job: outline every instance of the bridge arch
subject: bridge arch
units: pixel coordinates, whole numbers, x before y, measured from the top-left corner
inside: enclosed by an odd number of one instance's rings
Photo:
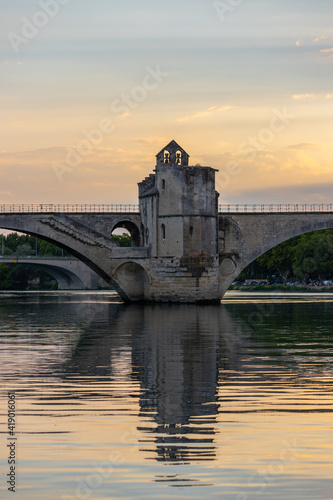
[[[150,282],[148,274],[146,270],[142,265],[132,261],[128,261],[119,265],[119,267],[115,270],[114,275],[115,279],[128,296],[130,296],[132,301],[140,301],[149,300],[151,295],[150,286]]]
[[[63,248],[83,262],[114,288],[123,300],[128,301],[130,297],[125,292],[114,279],[112,260],[112,251],[119,248],[117,244],[113,241],[111,237],[95,230],[96,226],[99,230],[103,220],[103,227],[114,226],[114,220],[112,215],[106,220],[100,215],[90,214],[85,218],[80,214],[55,213],[9,214],[0,215],[0,228],[8,230],[16,231],[38,237]]]
[[[18,262],[16,265],[34,266],[47,273],[58,282],[58,286],[60,290],[80,290],[85,289],[85,285],[78,275],[71,271],[54,265],[46,264],[40,264],[23,262]],[[8,265],[14,265],[9,263],[5,263]],[[0,259],[0,264],[2,263]]]
[[[30,256],[26,257],[8,256],[2,256],[0,259],[0,264],[15,266],[31,267],[45,272],[51,277],[57,281],[59,290],[92,290],[100,287],[107,286],[107,283],[102,281],[100,277],[80,260],[72,257],[40,257]]]
[[[60,290],[67,290],[65,289],[73,290],[77,289],[78,290],[86,289],[85,288],[83,281],[74,273],[68,270],[63,269],[59,267],[50,265],[38,265],[36,266],[50,275],[58,282],[58,286]]]
[[[131,220],[127,219],[124,219],[119,221],[112,227],[111,234],[117,229],[122,228],[126,229],[130,234],[131,236],[131,242],[133,247],[139,247],[141,242],[141,236],[139,227]]]
[[[242,270],[250,264],[259,257],[280,244],[289,240],[297,236],[310,233],[321,230],[329,229],[333,229],[333,215],[331,215],[328,220],[318,221],[314,224],[310,221],[307,223],[302,222],[299,226],[293,227],[293,226],[285,228],[281,232],[275,233],[275,235],[268,240],[265,238],[261,245],[254,249],[252,251],[242,262]]]
[[[325,213],[292,213],[270,214],[234,214],[227,217],[220,217],[220,227],[221,225],[221,219],[224,220],[226,247],[220,254],[220,290],[222,296],[241,272],[250,264],[263,254],[282,243],[294,237],[320,230],[333,229],[333,214]]]

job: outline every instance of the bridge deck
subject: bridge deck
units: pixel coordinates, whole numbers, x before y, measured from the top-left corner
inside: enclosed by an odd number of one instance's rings
[[[12,204],[10,205],[0,205],[0,214],[40,214],[59,213],[82,214],[114,214],[118,213],[139,214],[139,206],[134,204]],[[258,213],[271,213],[275,214],[284,213],[331,213],[333,210],[333,203],[329,204],[220,204],[218,208],[219,214]]]

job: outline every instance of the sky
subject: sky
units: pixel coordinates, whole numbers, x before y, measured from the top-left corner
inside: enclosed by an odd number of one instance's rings
[[[27,203],[137,203],[137,183],[154,170],[156,154],[174,138],[191,156],[191,163],[217,168],[216,185],[222,203],[333,203],[333,81],[332,77],[333,49],[332,0],[326,0],[182,0],[163,2],[155,0],[10,0],[1,4],[0,37],[0,204]]]

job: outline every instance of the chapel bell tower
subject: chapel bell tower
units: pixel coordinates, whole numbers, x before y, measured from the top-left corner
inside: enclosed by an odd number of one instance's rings
[[[215,257],[217,253],[218,223],[218,194],[215,190],[215,168],[199,166],[189,166],[189,156],[186,151],[175,142],[173,140],[156,155],[156,164],[155,173],[151,174],[139,183],[139,198],[141,218],[141,227],[144,246],[149,247],[151,257],[162,258],[196,258]]]

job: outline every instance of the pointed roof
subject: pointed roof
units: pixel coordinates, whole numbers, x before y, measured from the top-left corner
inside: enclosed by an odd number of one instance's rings
[[[156,156],[158,156],[164,153],[165,150],[179,150],[184,153],[189,157],[188,153],[181,147],[179,145],[175,140],[172,140],[168,145],[163,148],[162,149]]]

